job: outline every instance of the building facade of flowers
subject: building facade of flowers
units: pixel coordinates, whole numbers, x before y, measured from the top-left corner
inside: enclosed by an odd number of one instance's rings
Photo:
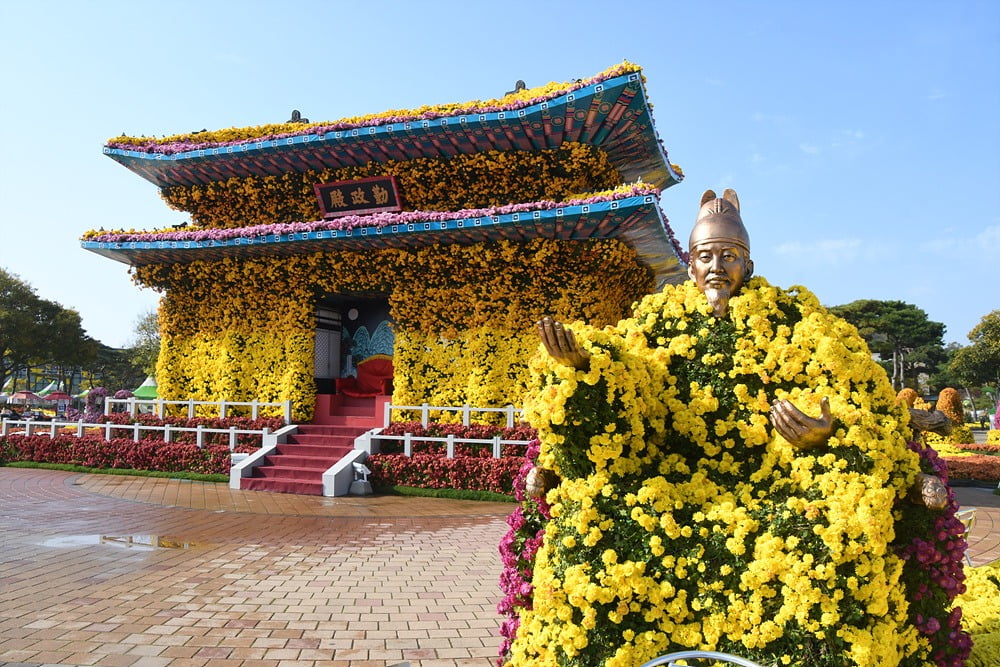
[[[295,122],[154,139],[121,136],[108,141],[104,153],[157,186],[169,207],[190,213],[192,223],[179,229],[85,233],[82,247],[130,265],[135,282],[160,292],[161,351],[157,368],[158,391],[163,399],[292,401],[295,420],[311,418],[317,392],[331,392],[332,382],[373,354],[393,355],[395,404],[520,406],[527,382],[527,361],[538,345],[533,323],[544,315],[599,324],[616,322],[640,298],[660,284],[683,279],[682,254],[659,207],[659,192],[681,180],[679,169],[670,164],[653,125],[640,68],[625,62],[587,80],[516,91],[495,100],[387,113],[326,123]]]
[[[395,404],[500,406],[527,403],[541,436],[540,462],[564,474],[564,482],[544,500],[524,499],[503,542],[503,659],[512,665],[636,665],[670,648],[712,648],[744,653],[768,665],[963,665],[971,647],[953,599],[964,590],[961,562],[964,546],[953,493],[943,513],[901,502],[918,471],[946,475],[933,451],[902,439],[905,416],[874,369],[863,341],[844,347],[848,365],[829,364],[816,377],[872,403],[851,413],[866,428],[845,428],[846,447],[797,457],[767,444],[766,395],[747,391],[710,435],[704,416],[721,410],[711,390],[731,374],[714,372],[727,356],[716,352],[737,336],[694,306],[697,290],[687,284],[644,299],[634,314],[655,341],[679,330],[676,368],[615,327],[643,297],[684,277],[681,251],[659,207],[660,192],[681,180],[657,137],[639,68],[626,62],[587,80],[516,91],[495,100],[396,112],[326,123],[296,122],[154,139],[117,136],[104,148],[107,155],[158,186],[167,205],[191,214],[191,224],[178,230],[87,232],[83,247],[129,265],[137,283],[161,292],[158,385],[162,399],[291,401],[296,421],[311,419],[318,397],[369,356],[392,355]],[[606,379],[578,377],[576,369],[549,369],[551,396],[532,390],[530,362],[539,348],[534,323],[543,316],[589,322],[592,336],[643,348],[625,360],[608,353]],[[811,295],[788,295],[757,278],[741,298],[760,327],[801,332],[798,321],[837,324]],[[800,366],[749,368],[749,376],[813,377],[805,351],[824,337],[803,335],[810,343],[758,346]],[[665,439],[643,438],[638,411],[670,397],[673,420],[654,415],[677,451],[652,456]],[[585,422],[602,428],[576,447],[561,426]],[[647,355],[659,381],[644,382],[641,374],[616,371]],[[682,359],[699,358],[714,374],[688,377]],[[635,433],[634,453],[622,449],[623,433]]]

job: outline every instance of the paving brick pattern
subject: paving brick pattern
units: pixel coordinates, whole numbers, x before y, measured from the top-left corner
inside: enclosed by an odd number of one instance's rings
[[[0,663],[125,666],[130,665],[284,665],[360,667],[393,665],[405,661],[416,667],[492,664],[498,645],[499,557],[496,549],[512,504],[390,497],[336,499],[232,490],[221,484],[0,468]]]
[[[500,564],[496,546],[504,531],[510,504],[399,497],[329,498],[230,490],[224,485],[170,480],[0,468],[0,665],[196,666],[200,665],[385,667],[408,661],[412,667],[492,666],[498,643],[497,586]],[[962,505],[980,507],[971,541],[973,563],[982,564],[1000,557],[1000,498],[983,489],[957,489]]]

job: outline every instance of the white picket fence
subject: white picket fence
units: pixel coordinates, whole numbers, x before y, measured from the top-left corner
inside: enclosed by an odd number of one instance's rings
[[[523,409],[515,408],[512,404],[499,408],[476,408],[467,404],[460,406],[431,406],[427,403],[418,406],[396,405],[387,402],[385,406],[384,419],[383,423],[387,425],[392,423],[391,416],[393,411],[419,411],[421,416],[420,420],[423,427],[428,427],[431,412],[458,412],[462,414],[462,424],[468,427],[471,423],[471,416],[475,413],[501,413],[506,415],[506,427],[511,428],[516,425],[515,418],[523,416]]]
[[[481,445],[491,445],[493,458],[501,458],[502,448],[507,445],[526,446],[532,441],[503,439],[499,436],[490,439],[458,438],[453,434],[443,437],[417,436],[411,433],[406,433],[400,436],[376,434],[372,435],[372,441],[399,441],[403,442],[404,456],[412,457],[412,446],[414,441],[436,443],[441,443],[445,446],[447,459],[454,458],[456,444]],[[466,404],[462,406],[432,406],[427,403],[417,406],[386,404],[383,424],[391,424],[392,411],[419,411],[421,415],[421,425],[425,428],[430,424],[430,413],[451,412],[461,413],[463,426],[470,426],[472,415],[478,413],[501,413],[506,415],[506,426],[511,429],[516,425],[515,418],[523,415],[523,410],[510,405],[500,408],[477,408]]]
[[[176,433],[195,432],[197,447],[203,448],[205,434],[228,433],[229,449],[234,451],[239,435],[256,435],[262,438],[272,433],[269,428],[257,429],[215,429],[202,426],[182,427],[166,424],[157,426],[138,423],[127,424],[74,422],[54,420],[50,421],[3,419],[0,425],[0,436],[6,437],[21,428],[26,435],[46,434],[54,438],[64,429],[73,429],[72,434],[80,438],[89,430],[100,429],[107,441],[115,437],[127,437],[121,432],[128,432],[134,442],[140,442],[143,433],[161,432],[163,442],[171,442]],[[168,405],[187,405],[188,417],[193,419],[198,406],[215,405],[219,407],[219,416],[224,418],[229,407],[251,406],[253,418],[257,418],[259,407],[284,406],[286,424],[291,422],[291,401],[281,403],[217,401],[177,401],[107,398],[104,413],[110,416],[113,404],[125,404],[130,415],[134,417],[142,405],[154,405],[156,415],[162,418]],[[495,458],[501,457],[503,447],[509,445],[526,447],[532,441],[504,439],[499,435],[490,439],[460,438],[452,434],[445,437],[417,436],[411,433],[396,436],[371,433],[372,441],[402,441],[405,456],[412,456],[413,441],[439,443],[445,447],[447,458],[454,458],[456,443],[478,446],[489,445]],[[479,413],[501,413],[505,415],[507,428],[516,426],[516,418],[523,415],[523,411],[511,405],[500,408],[476,408],[467,404],[462,406],[432,406],[426,403],[419,406],[385,404],[385,424],[390,424],[393,411],[419,411],[423,428],[429,426],[431,413],[437,414],[451,412],[461,413],[463,425],[470,426],[472,415]]]
[[[412,457],[412,447],[413,441],[424,442],[435,442],[444,443],[446,450],[446,456],[450,459],[455,457],[455,444],[482,445],[492,445],[492,458],[500,458],[502,454],[502,448],[506,445],[527,446],[533,441],[503,439],[499,436],[489,439],[457,438],[453,433],[445,437],[438,437],[418,436],[411,433],[407,433],[397,436],[377,434],[370,437],[374,441],[390,440],[403,442],[404,456]]]
[[[114,437],[129,437],[115,434],[120,431],[130,431],[133,442],[140,442],[142,433],[149,432],[162,432],[162,440],[168,443],[179,433],[195,433],[197,448],[203,448],[206,434],[219,433],[228,434],[229,451],[235,450],[239,435],[255,435],[263,438],[272,432],[269,428],[257,429],[239,429],[232,427],[225,429],[215,429],[202,426],[192,427],[183,427],[167,424],[161,426],[145,425],[138,423],[129,424],[95,423],[60,421],[13,420],[4,418],[0,427],[0,436],[5,437],[19,432],[15,429],[24,429],[23,433],[28,436],[37,435],[48,435],[51,439],[61,434],[62,429],[72,428],[74,437],[83,437],[89,429],[101,429],[105,440],[110,440]]]
[[[185,406],[187,410],[187,418],[195,418],[198,406],[217,406],[219,418],[225,418],[230,408],[249,407],[252,419],[257,419],[261,408],[274,407],[281,407],[283,411],[283,417],[286,424],[292,423],[292,405],[290,400],[279,402],[263,402],[255,400],[250,402],[228,401],[200,401],[192,399],[184,400],[142,399],[133,398],[117,399],[109,397],[105,399],[105,415],[112,415],[114,405],[124,405],[128,413],[134,417],[142,406],[153,406],[152,413],[163,419],[167,406]]]

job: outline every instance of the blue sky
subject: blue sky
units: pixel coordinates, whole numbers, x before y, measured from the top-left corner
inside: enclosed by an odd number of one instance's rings
[[[828,306],[860,299],[895,299],[914,304],[948,327],[944,340],[967,343],[967,333],[1000,302],[1000,7],[996,0],[821,2],[543,2],[250,2],[61,2],[0,0],[0,79],[4,88],[0,119],[0,265],[34,286],[39,295],[80,311],[88,334],[112,346],[128,344],[137,318],[156,305],[157,294],[133,285],[126,266],[80,249],[79,236],[88,229],[159,228],[189,219],[161,202],[155,187],[101,154],[104,141],[119,134],[161,135],[286,121],[293,108],[315,121],[442,103],[499,97],[521,78],[530,86],[588,77],[626,59],[642,66],[660,137],[687,179],[663,193],[661,204],[679,238],[687,239],[704,189],[736,188],[751,237],[757,273],[782,286],[805,284]]]

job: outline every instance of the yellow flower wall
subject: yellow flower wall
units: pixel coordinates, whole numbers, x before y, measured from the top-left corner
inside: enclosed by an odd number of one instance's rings
[[[528,382],[527,362],[538,346],[533,324],[547,313],[562,319],[584,318],[599,324],[617,321],[653,286],[650,272],[639,265],[634,250],[616,240],[566,242],[540,240],[524,243],[502,242],[460,246],[435,246],[419,249],[388,249],[359,252],[327,252],[287,257],[254,258],[140,267],[134,270],[137,282],[166,292],[160,310],[162,342],[157,374],[160,395],[167,399],[293,401],[293,418],[304,421],[312,416],[314,389],[312,376],[315,294],[348,292],[387,296],[396,337],[395,403],[493,406],[520,405]]]
[[[558,148],[535,152],[517,151],[491,151],[438,159],[420,158],[404,161],[371,162],[362,166],[259,177],[232,178],[203,185],[179,185],[162,189],[161,196],[173,208],[191,213],[196,225],[203,228],[232,228],[256,225],[318,220],[322,217],[312,184],[358,179],[386,175],[396,176],[403,210],[447,211],[505,205],[513,202],[562,201],[574,195],[613,187],[621,182],[619,174],[600,148],[576,143],[569,143]]]

